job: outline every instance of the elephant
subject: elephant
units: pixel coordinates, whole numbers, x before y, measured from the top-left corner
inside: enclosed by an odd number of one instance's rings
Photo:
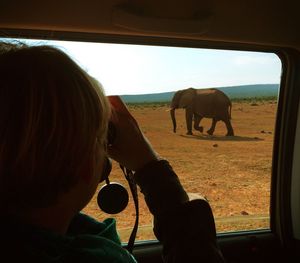
[[[188,135],[192,135],[192,122],[194,119],[194,129],[203,132],[203,127],[199,125],[202,118],[211,118],[212,120],[211,128],[206,132],[212,136],[215,130],[216,124],[219,120],[223,121],[226,125],[227,129],[227,133],[226,136],[234,136],[234,132],[230,121],[231,117],[231,112],[232,104],[230,100],[226,94],[216,88],[202,89],[189,88],[175,92],[171,102],[170,108],[171,108],[170,112],[173,125],[173,132],[176,133],[176,126],[175,109],[184,108],[185,110],[187,133]]]

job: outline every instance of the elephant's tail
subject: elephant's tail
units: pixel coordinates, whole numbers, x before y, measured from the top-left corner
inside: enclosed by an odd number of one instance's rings
[[[232,103],[230,101],[229,106],[229,119],[232,119],[231,114],[232,107]]]
[[[176,133],[177,124],[176,123],[175,112],[175,108],[171,108],[170,113],[173,125],[173,132]]]

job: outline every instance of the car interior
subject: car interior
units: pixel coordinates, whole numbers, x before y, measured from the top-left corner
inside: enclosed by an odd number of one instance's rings
[[[227,263],[248,262],[299,262],[300,258],[300,91],[300,19],[297,1],[181,0],[176,1],[140,0],[29,1],[0,1],[0,41],[19,41],[59,45],[94,75],[99,74],[99,80],[107,90],[107,95],[121,95],[149,138],[174,164],[191,194],[204,194],[211,203],[216,222],[217,241]],[[183,110],[177,110],[177,133],[173,133],[169,110],[171,98],[177,90],[192,87],[224,87],[223,91],[232,99],[232,122],[235,133],[232,139],[226,137],[226,124],[217,124],[214,136],[208,136],[204,131],[202,135],[186,135]],[[140,223],[133,247],[133,254],[139,263],[162,262],[162,247],[152,232],[152,220],[140,194]],[[127,222],[119,230],[124,247],[132,235],[136,218],[134,201],[130,200],[128,209],[118,215],[112,215],[118,220]],[[109,215],[94,209],[95,199],[84,211],[101,221]],[[113,172],[114,180],[127,184],[122,172],[116,168]],[[177,75],[182,75],[182,82],[175,83],[166,90],[161,89],[170,80],[177,81]],[[244,93],[248,87],[253,95],[237,95],[235,86],[242,87]],[[175,156],[177,143],[184,154]],[[143,103],[145,93],[150,102]],[[254,69],[246,68],[246,64],[252,64]],[[209,127],[210,121],[204,120],[205,126]],[[198,65],[200,60],[208,65]],[[262,93],[273,88],[272,93]],[[231,82],[221,81],[228,77]],[[171,69],[170,63],[178,67]],[[227,63],[232,59],[235,64]]]

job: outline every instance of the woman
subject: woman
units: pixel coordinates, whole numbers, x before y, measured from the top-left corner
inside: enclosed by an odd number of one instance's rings
[[[217,246],[214,222],[210,207],[205,200],[189,200],[176,175],[167,161],[160,158],[140,130],[137,123],[117,96],[109,102],[101,87],[69,57],[58,49],[48,46],[29,46],[22,44],[1,43],[0,52],[0,70],[1,74],[0,95],[0,191],[1,225],[5,227],[0,239],[5,242],[4,253],[9,254],[10,263],[20,259],[32,262],[135,262],[134,257],[122,248],[115,227],[115,221],[111,219],[100,222],[80,213],[95,193],[98,183],[104,180],[107,175],[105,167],[108,156],[134,172],[133,178],[140,187],[149,208],[154,217],[154,232],[163,245],[164,262],[223,262],[223,258]],[[109,119],[116,129],[114,141],[107,146],[107,133]]]

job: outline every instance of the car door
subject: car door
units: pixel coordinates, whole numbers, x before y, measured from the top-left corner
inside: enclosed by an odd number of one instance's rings
[[[298,262],[300,258],[299,252],[300,242],[300,210],[299,206],[300,174],[299,160],[300,148],[300,116],[299,112],[300,84],[300,45],[295,36],[300,23],[294,23],[292,27],[287,27],[292,22],[272,23],[271,18],[267,23],[259,25],[262,13],[272,12],[272,8],[285,19],[291,16],[288,21],[297,21],[292,12],[280,13],[275,5],[264,9],[248,17],[254,28],[244,21],[235,27],[238,18],[247,13],[244,7],[239,9],[241,13],[235,18],[229,9],[236,10],[235,3],[229,3],[226,7],[221,2],[216,6],[217,22],[211,29],[210,35],[204,36],[199,33],[191,36],[203,23],[190,28],[188,33],[181,28],[188,28],[190,21],[184,21],[184,26],[180,27],[173,21],[158,20],[141,20],[140,28],[129,28],[135,16],[129,18],[127,27],[115,28],[100,28],[96,21],[94,3],[90,18],[77,10],[85,10],[87,4],[78,5],[74,16],[65,16],[49,3],[45,5],[53,7],[45,10],[39,5],[29,1],[28,5],[22,4],[19,9],[11,4],[2,5],[0,24],[2,39],[30,39],[52,41],[62,40],[96,44],[131,45],[136,53],[140,46],[149,46],[169,48],[207,49],[216,50],[267,53],[273,54],[280,60],[279,92],[276,96],[276,103],[272,104],[274,130],[264,130],[254,123],[248,126],[256,129],[257,135],[247,136],[248,132],[236,136],[236,141],[250,142],[245,147],[254,148],[262,142],[268,142],[269,156],[267,169],[262,165],[264,158],[255,161],[258,165],[253,173],[253,179],[240,186],[247,189],[258,180],[256,175],[265,174],[268,179],[266,186],[264,204],[267,214],[261,215],[244,209],[234,210],[233,215],[229,214],[231,203],[221,204],[215,202],[219,191],[225,190],[214,181],[204,185],[212,190],[207,197],[213,204],[223,206],[224,211],[228,211],[226,219],[218,217],[218,209],[214,210],[217,228],[230,223],[231,229],[217,231],[218,243],[227,262]],[[133,253],[139,262],[162,262],[162,246],[153,236],[144,238],[136,238]],[[260,113],[254,108],[268,103],[253,99],[245,102],[232,102],[236,113],[244,114],[253,110],[258,117]],[[164,115],[164,111],[156,111],[159,107],[152,103],[147,107],[132,103],[129,108],[136,112],[141,121],[149,112],[149,107],[154,116]],[[204,136],[194,142],[210,143],[210,151],[220,150],[226,144],[226,140],[208,138]],[[182,122],[181,133],[172,140],[182,139],[183,145],[192,139],[185,137],[184,118],[181,111],[177,117]],[[249,197],[254,206],[261,201],[261,189],[256,186],[256,195]],[[237,180],[233,177],[228,180],[225,194],[229,195],[234,191],[233,186]],[[133,220],[124,229],[124,248],[132,230]],[[284,36],[284,41],[278,37],[272,38],[270,32],[276,32],[277,27]],[[237,226],[241,221],[245,222],[245,218],[250,218],[252,223],[246,227]],[[174,165],[191,161],[178,157],[174,161]],[[148,57],[148,60],[140,60],[140,70],[154,57]],[[206,174],[214,172],[215,166],[207,166]],[[208,155],[207,159],[214,165],[216,161],[213,155]],[[157,121],[158,125],[155,129],[165,126],[165,120]],[[168,110],[169,96],[162,106],[164,110]],[[178,174],[191,173],[191,170],[178,169]],[[153,131],[152,127],[144,126],[145,131],[150,135]],[[236,165],[235,158],[221,162]],[[154,33],[145,26],[152,23],[155,27]],[[158,138],[160,142],[164,142],[170,134]],[[237,199],[236,202],[243,206],[246,199]],[[232,115],[233,121],[243,121],[243,117],[235,119],[237,115]],[[146,223],[147,233],[151,232],[151,223]],[[120,15],[119,23],[126,21],[126,16]],[[160,22],[162,28],[168,24],[167,30],[158,30]],[[244,171],[253,171],[253,166],[249,165]],[[226,14],[232,14],[231,20],[227,22]],[[264,223],[258,226],[254,223],[261,219]],[[30,12],[39,10],[38,14],[30,16]],[[239,67],[244,66],[240,63],[249,62],[249,58],[240,62]],[[130,72],[134,77],[138,78],[138,72]],[[16,14],[26,14],[16,20]],[[112,58],[115,62],[118,53],[114,53]],[[104,24],[110,22],[108,13]],[[196,161],[199,155],[195,154],[192,159]],[[117,62],[109,66],[113,68],[117,66]],[[185,67],[181,66],[180,73],[184,72]],[[257,66],[264,62],[256,60]],[[206,175],[200,170],[197,175]],[[178,71],[174,71],[172,75],[179,75]],[[130,104],[129,96],[124,98]],[[120,95],[128,95],[123,92],[119,91]],[[148,71],[154,72],[155,66]],[[237,150],[237,156],[243,154]],[[185,152],[190,153],[188,146]],[[218,172],[217,178],[223,174]],[[203,188],[199,186],[197,193]],[[211,78],[219,77],[212,74]],[[130,216],[135,220],[135,214]],[[139,229],[144,229],[141,223]],[[152,73],[153,79],[157,76]],[[113,5],[107,3],[103,6]],[[222,13],[222,8],[227,9]],[[263,36],[268,35],[268,40]],[[218,73],[223,73],[221,68]],[[261,118],[260,123],[265,123]]]

